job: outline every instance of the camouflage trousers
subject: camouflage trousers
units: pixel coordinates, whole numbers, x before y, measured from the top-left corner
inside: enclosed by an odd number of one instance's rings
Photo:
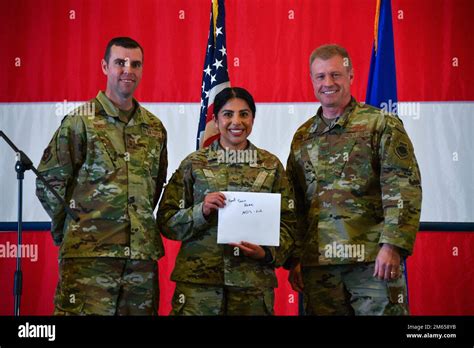
[[[304,288],[304,306],[306,315],[409,315],[407,299],[407,289],[403,263],[400,267],[399,278],[388,281],[380,280],[372,276],[374,271],[375,263],[362,263],[364,264],[335,265],[312,267],[306,267],[302,269]]]
[[[274,288],[245,288],[225,286],[218,286],[177,282],[173,300],[173,308],[170,315],[189,316],[187,315],[210,316],[222,315],[261,316],[273,315],[274,295]]]
[[[158,269],[156,261],[134,260],[114,258],[64,258],[59,260],[59,279],[54,300],[55,306],[54,315],[157,315],[159,292],[158,283]]]

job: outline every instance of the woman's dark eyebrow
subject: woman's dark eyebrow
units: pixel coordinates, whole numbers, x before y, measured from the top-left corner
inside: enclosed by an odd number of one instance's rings
[[[225,109],[220,112],[234,112],[234,110],[226,109]],[[246,109],[248,108],[244,109],[238,110],[238,112],[246,111],[250,111],[250,109]]]

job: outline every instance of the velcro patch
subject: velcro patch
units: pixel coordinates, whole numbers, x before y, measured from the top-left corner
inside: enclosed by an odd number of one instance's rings
[[[408,144],[402,141],[401,141],[396,145],[395,150],[395,152],[397,156],[401,159],[406,159],[408,156],[409,155]]]
[[[52,146],[48,146],[44,151],[41,161],[44,163],[46,163],[52,158],[51,147]]]

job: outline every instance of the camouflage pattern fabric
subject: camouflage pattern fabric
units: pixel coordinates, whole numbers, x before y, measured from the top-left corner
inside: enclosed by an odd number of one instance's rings
[[[276,287],[277,283],[274,268],[282,264],[291,253],[293,248],[292,228],[295,224],[295,220],[289,188],[283,167],[278,158],[264,150],[257,148],[251,142],[246,150],[247,157],[240,161],[235,156],[236,162],[228,160],[217,140],[208,147],[195,152],[186,157],[165,188],[160,204],[157,216],[163,235],[170,239],[183,241],[172,276],[172,281],[200,284],[226,286],[263,288]],[[208,222],[204,217],[202,211],[203,200],[206,194],[221,191],[243,191],[277,193],[281,193],[281,211],[280,248],[269,247],[273,257],[273,263],[267,263],[244,256],[238,249],[227,245],[217,244],[217,214],[212,214]]]
[[[60,245],[59,258],[94,257],[112,257],[151,260],[156,260],[165,253],[153,213],[166,179],[167,162],[166,131],[159,119],[142,107],[134,100],[136,110],[131,120],[126,124],[119,119],[119,111],[103,92],[99,92],[96,98],[90,101],[89,107],[80,107],[64,118],[45,151],[39,167],[40,172],[80,217],[80,222],[76,223],[69,217],[56,199],[44,186],[41,182],[37,180],[37,196],[52,220],[52,235],[56,245]],[[92,114],[84,115],[83,110],[93,110]]]
[[[235,287],[204,285],[179,282],[178,281],[173,299],[173,307],[171,315],[188,316],[192,315],[207,316],[223,315],[258,316],[264,316],[273,315],[274,296],[274,292],[273,288],[243,288]]]
[[[157,315],[159,294],[158,283],[158,269],[156,261],[146,261],[125,259],[103,258],[65,258],[60,260],[59,267],[59,280],[55,296],[55,315]]]
[[[399,278],[387,281],[376,279],[373,275],[375,263],[358,263],[360,264],[333,265],[314,267],[306,267],[302,269],[304,284],[304,306],[306,315],[359,315],[409,315],[407,296],[407,289],[403,263],[400,267]]]
[[[374,261],[383,242],[400,247],[403,256],[411,255],[419,224],[421,205],[421,179],[412,144],[399,118],[371,106],[358,103],[353,99],[340,117],[327,127],[321,119],[322,108],[297,130],[293,139],[287,166],[287,175],[295,194],[298,225],[296,240],[297,245],[294,255],[305,266],[313,266],[333,264],[345,264]],[[345,253],[328,255],[327,250],[333,246],[363,247],[363,258]]]

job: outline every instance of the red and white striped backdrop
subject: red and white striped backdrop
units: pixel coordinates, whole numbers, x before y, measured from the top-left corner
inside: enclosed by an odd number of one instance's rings
[[[90,99],[106,84],[99,65],[106,43],[114,36],[131,36],[140,42],[145,52],[144,76],[135,96],[164,122],[169,134],[169,176],[175,169],[183,157],[194,150],[199,111],[199,102],[203,63],[209,25],[210,0],[145,0],[137,1],[115,0],[17,0],[3,5],[0,14],[0,68],[2,79],[0,83],[0,126],[37,164],[45,147],[64,114],[63,101],[78,102]],[[401,115],[413,141],[422,172],[424,195],[422,220],[429,221],[465,222],[474,220],[472,205],[473,141],[470,133],[474,127],[474,89],[470,80],[474,73],[472,61],[474,42],[470,17],[474,11],[472,0],[393,0],[392,4],[399,99],[409,112]],[[296,128],[314,113],[317,107],[309,80],[308,55],[319,44],[335,42],[345,46],[351,55],[355,69],[353,95],[362,102],[365,98],[374,26],[375,0],[226,0],[227,49],[231,85],[246,87],[257,100],[257,113],[252,142],[275,153],[285,164],[291,138]],[[14,154],[0,141],[0,221],[14,221],[16,217],[16,178],[13,171]],[[34,195],[34,179],[28,173],[25,183],[25,206],[24,217],[26,221],[48,221]],[[173,260],[162,260],[163,269],[170,270]],[[295,313],[295,307],[287,306],[279,313]]]

